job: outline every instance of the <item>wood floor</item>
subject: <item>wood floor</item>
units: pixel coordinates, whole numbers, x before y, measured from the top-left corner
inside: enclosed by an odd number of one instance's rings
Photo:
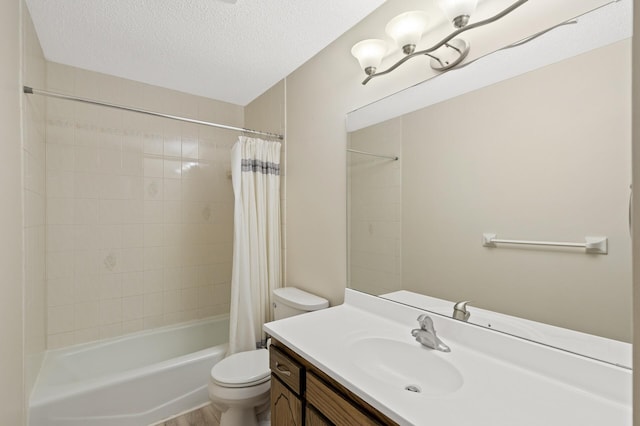
[[[191,411],[165,421],[149,426],[219,426],[220,413],[213,409],[212,405],[207,405],[201,408]],[[270,412],[268,411],[258,416],[259,426],[271,426],[270,416]]]
[[[184,414],[180,416],[155,425],[153,426],[219,426],[218,414],[213,409],[210,404],[201,408]]]

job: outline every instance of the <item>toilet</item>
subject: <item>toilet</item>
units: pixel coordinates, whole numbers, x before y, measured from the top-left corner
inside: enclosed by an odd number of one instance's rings
[[[220,426],[258,426],[258,416],[267,412],[270,404],[270,381],[269,352],[265,348],[232,354],[216,364],[211,370],[208,389],[210,398],[214,407],[221,412]],[[273,291],[274,320],[277,320],[316,310],[327,308],[329,304],[327,300],[294,287],[278,288]]]

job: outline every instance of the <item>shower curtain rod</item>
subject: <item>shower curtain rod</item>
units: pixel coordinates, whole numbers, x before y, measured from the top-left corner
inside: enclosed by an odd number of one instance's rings
[[[261,135],[280,140],[284,139],[283,135],[274,133],[249,129],[193,119],[167,114],[141,109],[135,108],[84,98],[67,95],[33,88],[27,86],[23,86],[23,90],[25,94],[33,94],[56,98],[81,102],[94,105],[102,106],[149,115],[159,117],[217,128],[242,132],[257,135]]]
[[[398,161],[399,157],[394,155],[384,155],[378,154],[352,149],[346,149],[347,152],[355,153],[360,154],[377,157],[390,159],[394,161]]]

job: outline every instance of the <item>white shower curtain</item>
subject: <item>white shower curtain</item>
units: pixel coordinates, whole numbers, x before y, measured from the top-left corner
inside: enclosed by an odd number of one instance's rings
[[[281,243],[280,220],[280,143],[241,136],[231,150],[233,187],[235,198],[233,263],[231,293],[229,347],[228,354],[255,349],[265,338],[262,328],[263,323],[270,321],[272,316],[271,301],[271,291],[281,285]]]

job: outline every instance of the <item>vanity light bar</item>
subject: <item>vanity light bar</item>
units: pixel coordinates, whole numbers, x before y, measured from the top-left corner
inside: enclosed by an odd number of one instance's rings
[[[518,0],[502,11],[489,18],[467,25],[466,24],[468,17],[461,21],[461,25],[455,24],[458,29],[454,31],[437,43],[430,47],[420,50],[415,50],[415,44],[408,45],[403,47],[404,56],[385,70],[381,71],[377,71],[377,66],[381,62],[386,51],[379,46],[374,49],[373,55],[376,59],[371,59],[372,49],[358,49],[357,46],[361,43],[355,44],[356,51],[352,50],[352,54],[357,57],[367,76],[362,82],[362,85],[366,85],[371,79],[390,73],[409,60],[415,57],[422,56],[427,56],[431,58],[431,67],[438,71],[446,71],[456,66],[463,61],[469,52],[470,46],[465,40],[456,38],[459,35],[467,31],[490,24],[504,17],[529,1],[527,0]],[[448,49],[446,53],[447,58],[442,58],[435,56],[435,52],[443,47]],[[362,42],[371,41],[377,41],[369,39]],[[407,49],[407,46],[413,47]]]
[[[524,245],[547,246],[563,247],[584,248],[586,253],[599,254],[608,254],[608,237],[601,237],[587,236],[584,243],[560,242],[536,241],[497,239],[496,234],[488,233],[484,233],[482,239],[482,245],[485,247],[496,247],[496,244],[509,244]]]

